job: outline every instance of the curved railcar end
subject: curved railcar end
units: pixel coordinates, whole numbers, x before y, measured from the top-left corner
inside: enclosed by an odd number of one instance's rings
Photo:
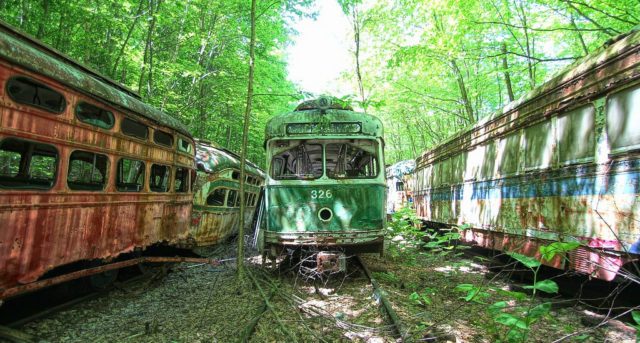
[[[301,103],[295,111],[274,117],[268,122],[265,132],[265,146],[267,153],[267,176],[265,186],[265,223],[259,240],[263,253],[277,256],[285,247],[306,247],[321,250],[343,250],[349,252],[371,252],[382,253],[384,240],[386,192],[383,149],[383,127],[380,120],[368,114],[355,112],[349,107],[330,97]]]
[[[619,37],[560,73],[551,80],[503,109],[482,120],[473,127],[457,134],[444,143],[422,154],[416,161],[414,198],[418,215],[426,221],[440,225],[463,226],[463,239],[478,245],[497,250],[515,251],[531,256],[538,255],[539,246],[558,241],[579,242],[579,249],[542,263],[561,269],[575,270],[606,280],[615,279],[624,264],[637,262],[640,252],[640,181],[640,134],[635,125],[640,119],[640,32],[635,31]]]
[[[196,148],[196,158],[197,176],[194,189],[193,209],[191,219],[191,230],[189,239],[195,246],[206,246],[215,244],[222,241],[237,232],[240,216],[240,204],[239,183],[241,163],[240,157],[231,152],[204,141],[197,141]],[[249,228],[253,220],[260,191],[265,179],[265,174],[260,168],[247,160],[245,171],[245,227]]]

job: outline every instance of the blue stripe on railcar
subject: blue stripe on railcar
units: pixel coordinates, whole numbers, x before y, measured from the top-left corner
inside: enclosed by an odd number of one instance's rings
[[[639,168],[640,160],[618,162],[610,166],[609,174],[596,175],[595,166],[573,168],[573,173],[563,170],[525,175],[498,180],[481,181],[471,184],[472,190],[471,200],[546,197],[558,196],[562,197],[600,195],[609,194],[614,195],[639,194],[640,174]],[[465,190],[470,183],[452,186],[442,187],[431,190],[431,201],[461,201]]]

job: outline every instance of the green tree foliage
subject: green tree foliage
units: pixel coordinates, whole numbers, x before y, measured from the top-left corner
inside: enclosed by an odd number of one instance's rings
[[[360,27],[360,68],[370,113],[380,116],[385,122],[388,162],[416,157],[423,150],[441,142],[455,132],[474,123],[479,119],[497,110],[541,84],[555,72],[598,48],[607,40],[640,24],[640,3],[635,0],[462,0],[458,1],[442,0],[367,0],[343,3],[358,4],[360,18],[366,18],[366,25]],[[348,80],[353,80],[354,93],[358,93],[355,75],[347,75]]]
[[[106,1],[72,0],[0,0],[0,14],[6,22],[32,35],[86,65],[140,93],[144,100],[182,120],[196,137],[210,140],[239,153],[242,134],[242,115],[245,107],[250,19],[250,1],[236,0],[215,1],[201,0],[120,0]],[[290,110],[296,89],[287,79],[283,50],[293,32],[286,19],[303,15],[303,11],[313,0],[293,0],[289,1],[262,1],[257,4],[255,99],[253,109],[248,158],[259,163],[263,162],[262,129],[269,116]]]

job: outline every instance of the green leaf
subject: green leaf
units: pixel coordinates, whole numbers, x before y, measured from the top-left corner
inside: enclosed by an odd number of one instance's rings
[[[522,329],[528,329],[526,322],[525,322],[519,318],[509,313],[505,313],[504,312],[500,313],[494,317],[494,321],[501,324],[512,328],[515,327]]]
[[[640,311],[632,311],[631,314],[633,319],[636,323],[640,325]]]
[[[527,315],[528,318],[535,320],[545,315],[550,312],[551,307],[551,303],[549,302],[545,302],[547,303],[540,304],[531,309]]]
[[[495,314],[499,313],[502,309],[506,308],[508,305],[506,301],[499,301],[491,305],[487,308],[488,312],[495,315]]]
[[[475,288],[475,286],[471,284],[459,284],[453,289],[456,291],[468,292],[469,291]]]
[[[517,253],[513,252],[508,252],[507,254],[521,263],[531,269],[535,268],[541,265],[541,264],[537,259]]]
[[[432,302],[430,298],[427,296],[423,294],[421,297],[422,301],[427,305],[431,305]]]
[[[557,254],[564,253],[575,249],[581,245],[576,242],[555,242],[551,244],[546,246],[541,246],[539,249],[542,259],[549,261],[553,259]]]
[[[419,300],[420,299],[420,295],[416,292],[413,292],[409,297],[410,300],[415,301]]]
[[[534,289],[542,291],[548,293],[557,293],[559,289],[559,288],[556,282],[552,280],[544,280],[536,282],[533,286],[525,286],[522,288],[529,289]]]

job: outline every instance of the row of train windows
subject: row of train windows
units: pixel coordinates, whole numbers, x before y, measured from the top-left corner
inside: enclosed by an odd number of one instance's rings
[[[490,179],[498,175],[505,176],[514,174],[520,171],[529,171],[543,169],[558,165],[566,165],[593,161],[596,155],[596,110],[591,104],[576,109],[551,120],[544,121],[497,140],[437,163],[418,172],[417,176],[419,185],[439,185],[479,179]],[[611,154],[622,153],[640,148],[640,132],[634,124],[640,121],[640,87],[636,86],[611,95],[607,99],[605,110],[606,139],[607,149]]]
[[[209,194],[206,200],[206,204],[210,206],[217,206],[236,207],[240,207],[240,199],[239,192],[236,190],[225,188],[216,188]],[[245,192],[245,206],[252,207],[256,205],[257,199],[257,194]]]
[[[245,178],[245,182],[249,184],[259,186],[261,182],[260,179],[247,175]],[[232,173],[232,179],[237,180],[239,180],[240,176],[240,171],[238,171],[234,170]]]
[[[0,187],[16,189],[49,189],[55,184],[58,162],[58,153],[54,146],[10,138],[3,140],[0,144]],[[68,166],[67,183],[70,190],[81,190],[98,191],[103,190],[107,182],[109,159],[106,155],[85,151],[76,150],[71,153]],[[124,158],[120,158],[117,165],[115,189],[122,192],[138,192],[143,190],[146,170],[144,161]],[[169,192],[171,167],[158,164],[152,164],[149,173],[149,189],[154,192]],[[189,168],[176,167],[174,174],[174,191],[182,193],[190,191],[188,180]]]
[[[29,105],[55,113],[61,113],[66,107],[66,101],[63,95],[43,84],[30,78],[23,76],[16,76],[8,80],[6,89],[11,99],[18,103]],[[81,101],[77,105],[75,111],[75,115],[81,122],[95,126],[100,128],[110,130],[115,124],[115,118],[112,112],[89,103]],[[120,127],[121,132],[126,135],[147,141],[149,134],[149,127],[143,123],[127,118],[123,118]],[[153,137],[153,141],[157,144],[173,148],[174,138],[172,134],[159,130],[154,130]],[[192,147],[190,142],[179,137],[177,149],[187,153],[192,153]]]

